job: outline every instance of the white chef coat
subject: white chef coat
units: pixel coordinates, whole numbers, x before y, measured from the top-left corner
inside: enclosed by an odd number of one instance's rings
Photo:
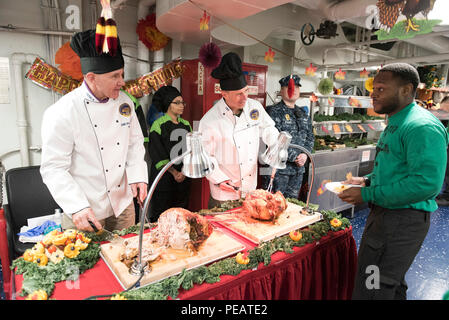
[[[85,82],[80,87],[67,94],[45,111],[42,124],[42,148],[41,167],[40,171],[44,182],[55,200],[65,213],[70,215],[88,207],[92,209],[97,219],[101,220],[113,215],[117,217],[132,201],[132,191],[129,185],[133,183],[142,182],[148,183],[147,165],[144,159],[144,140],[138,120],[136,116],[133,103],[125,93],[121,92],[116,100],[111,98],[104,102],[100,102],[91,92]]]
[[[240,117],[235,116],[222,98],[204,115],[199,124],[199,130],[202,134],[204,148],[212,158],[213,162],[218,164],[213,172],[206,177],[209,181],[211,194],[214,199],[221,201],[239,199],[239,191],[229,192],[220,189],[218,185],[222,182],[229,180],[241,189],[242,197],[247,193],[256,189],[257,185],[257,171],[260,138],[268,147],[276,142],[279,134],[274,122],[266,112],[261,103],[256,100],[248,98]]]

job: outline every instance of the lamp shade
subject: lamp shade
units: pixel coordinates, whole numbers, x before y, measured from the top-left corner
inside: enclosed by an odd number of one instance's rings
[[[204,177],[212,172],[214,168],[214,165],[211,158],[205,151],[202,146],[201,139],[202,136],[200,132],[189,132],[186,136],[187,152],[183,159],[183,165],[182,172],[186,177],[195,178],[199,178]]]
[[[292,137],[288,132],[283,131],[279,133],[277,142],[271,146],[269,146],[265,152],[261,156],[261,161],[266,164],[274,168],[279,169],[286,169],[286,164],[288,157],[288,148],[290,144]]]

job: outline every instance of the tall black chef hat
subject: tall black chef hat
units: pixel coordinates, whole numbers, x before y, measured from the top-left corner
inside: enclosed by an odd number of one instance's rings
[[[245,77],[242,70],[242,62],[240,58],[236,53],[230,52],[223,56],[219,65],[219,66],[214,69],[211,74],[212,77],[220,80],[220,86],[222,90],[229,91],[239,90],[243,88],[247,85]]]
[[[96,74],[102,74],[114,71],[124,67],[124,61],[120,44],[120,41],[117,37],[117,52],[114,56],[104,53],[98,54],[96,50],[95,36],[96,30],[89,30],[77,33],[72,37],[70,45],[76,54],[80,57],[82,72],[83,74],[87,74],[88,72],[92,72]]]
[[[178,89],[172,86],[168,85],[160,88],[156,91],[153,97],[152,102],[159,111],[166,113],[167,111],[169,106],[176,97],[181,96],[181,94],[178,90]]]

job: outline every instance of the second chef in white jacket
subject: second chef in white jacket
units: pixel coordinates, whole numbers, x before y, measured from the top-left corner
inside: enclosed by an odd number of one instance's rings
[[[95,48],[95,29],[75,34],[71,42],[71,47],[80,57],[84,81],[82,85],[64,96],[45,111],[42,124],[42,148],[41,173],[43,180],[55,200],[63,210],[66,215],[63,220],[63,228],[74,227],[80,230],[93,231],[90,221],[99,229],[122,229],[136,224],[133,197],[137,197],[139,202],[143,202],[147,194],[148,173],[144,156],[145,152],[143,136],[131,101],[125,93],[119,90],[125,84],[123,78],[124,62],[119,42],[116,56],[105,54],[97,55]]]
[[[276,142],[279,134],[274,122],[265,111],[261,103],[248,97],[248,87],[242,69],[242,63],[240,57],[236,54],[231,52],[223,56],[219,66],[212,71],[212,77],[219,79],[222,97],[200,120],[199,129],[203,137],[203,146],[212,158],[216,160],[218,167],[206,178],[209,180],[211,195],[209,207],[219,205],[221,201],[236,200],[257,188],[259,143],[260,139],[269,146]]]

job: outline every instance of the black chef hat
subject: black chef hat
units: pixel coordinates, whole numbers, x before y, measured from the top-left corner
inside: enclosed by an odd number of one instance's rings
[[[290,75],[287,76],[279,80],[281,87],[288,86],[289,81],[291,76]],[[300,81],[301,79],[298,75],[294,74],[293,76],[292,74],[292,78],[294,81],[295,86],[297,86],[301,87]]]
[[[80,57],[82,72],[83,74],[87,74],[88,72],[92,72],[96,74],[102,74],[114,71],[124,67],[124,61],[119,39],[117,37],[117,52],[114,57],[106,53],[97,54],[95,40],[95,30],[88,30],[77,33],[72,37],[70,45],[76,54]]]
[[[220,79],[220,86],[222,90],[229,91],[239,90],[243,88],[247,85],[245,77],[242,70],[242,62],[240,58],[236,53],[230,52],[223,56],[219,66],[212,71],[211,76],[216,79]]]
[[[181,96],[181,94],[178,90],[178,89],[172,86],[168,85],[160,88],[156,91],[153,97],[152,102],[159,111],[166,113],[167,111],[169,106],[176,97]]]

